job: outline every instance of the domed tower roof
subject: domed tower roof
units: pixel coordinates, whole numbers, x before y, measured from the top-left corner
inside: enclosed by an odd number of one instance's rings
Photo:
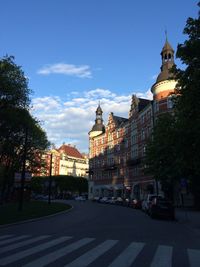
[[[156,81],[151,88],[151,92],[153,93],[153,99],[156,100],[160,100],[160,99],[168,97],[169,95],[173,93],[176,85],[176,81],[174,75],[172,71],[172,67],[175,65],[174,60],[174,51],[172,47],[168,41],[166,36],[166,40],[164,45],[160,54],[161,54],[162,61],[161,70],[156,80]]]
[[[100,106],[100,102],[97,108],[96,113],[97,114],[102,115],[103,112]]]
[[[100,132],[104,133],[105,131],[105,127],[103,123],[103,119],[102,116],[103,112],[100,106],[100,102],[99,104],[96,111],[96,116],[95,123],[92,128],[91,132]]]
[[[166,41],[161,52],[161,56],[163,52],[164,54],[165,52],[166,51],[173,51],[174,54],[174,51],[170,44],[169,43],[166,37]]]
[[[174,77],[173,73],[170,71],[174,64],[174,50],[173,50],[166,37],[166,40],[161,52],[162,62],[161,71],[157,78],[156,83],[158,83],[158,82],[170,79]]]

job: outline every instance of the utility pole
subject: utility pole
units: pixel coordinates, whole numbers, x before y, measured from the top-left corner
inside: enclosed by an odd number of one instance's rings
[[[49,177],[49,187],[48,194],[49,192],[48,199],[48,204],[51,204],[51,197],[52,183],[52,159],[53,155],[51,152],[50,158],[50,162]]]
[[[20,189],[19,204],[18,209],[20,212],[23,208],[24,196],[24,191],[25,179],[26,165],[27,149],[27,143],[28,133],[28,129],[26,126],[25,131],[25,137],[24,146],[23,161],[21,177],[21,185]]]

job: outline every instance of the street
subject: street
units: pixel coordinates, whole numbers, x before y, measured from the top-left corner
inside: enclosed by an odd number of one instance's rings
[[[9,226],[4,226],[0,227],[0,266],[20,267],[23,266],[29,267],[50,266],[59,267],[63,266],[70,267],[144,267],[148,266],[155,267],[200,267],[200,232],[178,221],[156,220],[151,219],[142,211],[120,206],[101,204],[88,201],[84,202],[72,201],[66,201],[73,205],[73,209],[67,212],[54,216],[26,223]]]

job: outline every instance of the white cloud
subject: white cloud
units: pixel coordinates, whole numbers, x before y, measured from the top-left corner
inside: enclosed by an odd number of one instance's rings
[[[90,66],[86,65],[82,65],[78,66],[71,64],[59,63],[55,63],[57,64],[47,65],[38,70],[37,73],[42,75],[57,74],[62,74],[66,75],[75,76],[81,78],[91,78],[92,76]]]
[[[153,99],[153,95],[151,91],[151,89],[147,89],[149,90],[144,93],[136,93],[137,97],[143,98],[151,100]]]
[[[48,111],[52,110],[51,111],[56,109],[56,110],[60,107],[61,103],[61,101],[59,97],[52,97],[48,96],[50,97],[37,98],[33,99],[32,102],[34,110],[38,111],[40,110],[44,111]]]
[[[111,91],[104,89],[96,88],[98,89],[87,91],[89,92],[85,92],[85,96],[87,97],[94,98],[99,98],[106,97],[108,98],[117,96],[115,94],[111,93]]]
[[[108,114],[111,112],[118,116],[127,117],[129,112],[131,100],[131,95],[118,95],[106,89],[98,89],[83,92],[80,97],[76,98],[72,92],[70,100],[63,100],[55,96],[51,96],[40,98],[35,98],[32,100],[33,108],[33,113],[42,123],[42,127],[46,130],[49,140],[59,146],[64,142],[76,145],[80,151],[88,152],[88,133],[91,129],[95,121],[95,112],[99,102],[100,101],[103,112],[104,123],[107,124]],[[150,99],[150,90],[145,93],[133,93],[140,97],[146,98]]]

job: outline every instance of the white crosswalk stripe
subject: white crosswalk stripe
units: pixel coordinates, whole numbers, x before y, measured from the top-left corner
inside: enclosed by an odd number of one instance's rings
[[[69,245],[65,246],[60,249],[53,252],[44,256],[45,257],[40,257],[40,258],[25,265],[22,267],[36,267],[34,266],[40,267],[44,266],[70,253],[71,252],[76,250],[89,243],[95,239],[93,238],[86,238],[82,239]]]
[[[109,267],[119,267],[117,266],[124,267],[129,267],[134,261],[137,256],[143,248],[145,244],[143,243],[137,243],[133,242],[109,265]]]
[[[140,261],[145,254],[148,248],[148,244],[140,242],[133,242],[122,245],[119,240],[107,240],[100,242],[94,238],[87,237],[72,241],[75,238],[68,236],[55,237],[48,235],[35,236],[27,235],[15,236],[17,235],[2,235],[0,238],[0,266],[6,266],[4,265],[23,267],[42,267],[50,264],[61,267],[86,267],[93,266],[92,263],[98,266],[98,261],[103,262],[105,257],[106,261],[109,261],[106,266],[101,264],[102,267],[132,267],[136,262],[141,265]],[[145,266],[156,267],[178,267],[172,264],[172,255],[176,260],[176,254],[173,254],[173,246],[158,245],[155,250],[152,259],[148,258]],[[200,249],[187,249],[187,255],[189,264],[188,267],[200,267]],[[29,258],[37,253],[44,251],[39,257]],[[66,258],[67,262],[65,262],[65,257],[72,252],[71,258]],[[76,252],[76,258],[74,258],[73,252]],[[113,251],[115,256],[111,256]],[[30,244],[29,248],[25,247]],[[90,244],[89,248],[85,247]],[[122,247],[121,251],[118,250]],[[50,251],[46,249],[52,249]],[[115,249],[113,248],[117,245]]]
[[[165,246],[161,245],[163,246],[158,246],[156,253],[153,259],[153,261],[150,266],[153,267],[171,267],[172,265],[172,252],[173,248],[170,246]]]
[[[7,240],[0,241],[0,245],[4,245],[10,243],[23,239],[29,237],[29,235],[24,235],[20,236],[12,238],[6,239]]]
[[[17,242],[19,243],[9,245],[0,249],[0,253],[8,252],[9,251],[25,246],[41,240],[45,239],[49,237],[49,235],[45,235],[47,236],[41,236],[33,238],[20,242]]]
[[[3,239],[14,236],[12,235],[2,235],[4,236],[0,236],[0,240]]]
[[[187,250],[190,264],[190,267],[199,267],[200,265],[200,250],[189,249]]]
[[[13,254],[9,256],[2,258],[0,262],[0,266],[1,265],[5,266],[4,265],[12,263],[16,261],[24,258],[33,254],[41,251],[56,245],[61,243],[69,239],[71,239],[71,237],[66,237],[64,236],[50,241],[37,246],[35,246],[29,249],[22,251],[18,253]]]
[[[87,266],[100,256],[106,252],[114,246],[118,241],[116,240],[106,240],[106,241],[102,243],[88,252],[84,254],[78,258],[74,261],[69,264],[68,264],[63,267],[85,267]]]

